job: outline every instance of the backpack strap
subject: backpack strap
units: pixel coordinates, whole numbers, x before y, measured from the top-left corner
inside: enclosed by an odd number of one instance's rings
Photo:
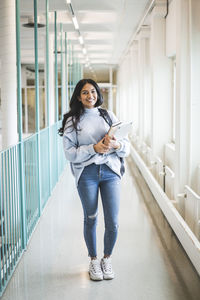
[[[98,110],[100,114],[101,118],[102,116],[106,122],[110,127],[112,124],[113,123],[111,118],[107,110],[100,108],[98,108]]]

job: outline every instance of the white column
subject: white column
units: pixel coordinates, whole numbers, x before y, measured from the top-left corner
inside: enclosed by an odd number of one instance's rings
[[[49,102],[50,112],[49,121],[50,125],[54,124],[55,122],[55,87],[54,70],[54,37],[53,35],[49,35],[49,92],[50,90],[49,97]]]
[[[191,98],[190,96],[191,101],[190,106],[190,143],[189,158],[190,156],[189,163],[190,161],[189,170],[189,185],[193,188],[195,192],[198,192],[198,181],[200,179],[197,175],[198,171],[197,167],[200,163],[200,139],[199,135],[200,121],[200,64],[200,20],[199,16],[200,8],[200,1],[194,0],[190,0],[190,27],[191,25],[190,32],[190,48],[191,54],[190,58],[191,74],[191,87],[190,91]]]
[[[119,101],[121,92],[120,77],[120,68],[118,65],[117,70],[116,77],[117,87],[116,102],[116,116],[120,115],[119,114],[120,109],[119,105]]]
[[[132,76],[131,80],[132,84],[132,106],[131,104],[132,109],[130,110],[132,110],[131,114],[132,114],[131,120],[133,121],[133,125],[135,130],[137,133],[138,135],[139,125],[139,85],[138,74],[139,70],[138,57],[138,41],[134,41],[131,50],[131,60]]]
[[[109,90],[108,105],[108,109],[112,111],[113,111],[113,94],[112,90],[113,80],[113,70],[111,66],[109,69],[109,81],[110,85]]]
[[[149,45],[150,29],[147,27],[142,27],[138,36],[138,54],[139,64],[138,62],[139,70],[139,124],[139,134],[140,142],[145,141],[146,143],[147,138],[150,134],[151,108],[151,104],[150,83],[150,79],[149,56],[150,52]]]
[[[176,22],[177,26],[176,31],[176,95],[176,115],[175,152],[175,196],[179,203],[179,210],[184,218],[184,199],[177,196],[179,193],[183,193],[185,184],[188,184],[189,164],[189,125],[190,89],[189,84],[190,80],[189,55],[189,25],[188,0],[176,0]]]
[[[1,0],[0,3],[0,53],[1,67],[0,71],[2,109],[2,148],[4,149],[18,142],[17,123],[17,86],[16,63],[16,35],[15,12],[15,1],[11,0]]]
[[[171,137],[171,106],[172,86],[171,79],[172,81],[171,60],[166,57],[166,21],[165,17],[166,13],[166,0],[160,1],[156,0],[154,8],[151,15],[151,39],[150,43],[151,53],[151,76],[152,98],[152,105],[151,128],[151,143],[154,156],[158,156],[164,161],[164,145],[170,141]]]
[[[132,106],[132,92],[133,90],[132,85],[132,81],[131,81],[133,70],[131,66],[132,66],[132,57],[131,46],[128,51],[127,57],[126,60],[126,68],[128,65],[128,78],[126,80],[127,87],[126,88],[126,96],[124,106],[125,115],[124,113],[125,120],[132,120],[131,114]]]
[[[119,117],[121,121],[125,121],[126,119],[127,102],[128,92],[128,76],[127,72],[128,68],[128,60],[127,56],[125,56],[122,64],[120,68],[120,81],[121,89],[119,101],[119,109],[120,109],[119,113]]]

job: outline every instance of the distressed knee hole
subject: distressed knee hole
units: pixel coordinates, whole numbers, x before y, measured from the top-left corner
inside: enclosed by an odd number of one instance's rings
[[[98,213],[97,211],[95,214],[91,215],[88,216],[88,219],[95,219],[97,217]]]

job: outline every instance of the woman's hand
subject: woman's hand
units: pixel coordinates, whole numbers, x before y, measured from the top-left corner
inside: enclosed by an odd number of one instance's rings
[[[116,139],[114,136],[112,136],[110,137],[107,133],[104,138],[104,144],[106,145],[111,149],[113,148],[117,150],[118,149],[119,149],[121,145],[120,144]]]
[[[105,139],[104,137],[103,139],[98,142],[98,143],[93,146],[95,151],[95,152],[100,153],[107,153],[110,149],[110,147],[104,143]]]

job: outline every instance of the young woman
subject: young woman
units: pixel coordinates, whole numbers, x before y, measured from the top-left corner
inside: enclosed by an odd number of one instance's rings
[[[107,134],[110,126],[100,114],[98,108],[103,102],[103,98],[96,82],[90,79],[82,79],[77,84],[74,90],[70,103],[70,111],[64,115],[62,126],[59,131],[60,135],[63,135],[63,142],[66,159],[70,161],[72,172],[75,177],[78,191],[82,205],[84,214],[84,236],[89,255],[91,259],[89,267],[89,272],[91,280],[114,279],[114,274],[111,263],[111,254],[117,238],[118,224],[118,217],[120,197],[120,180],[121,176],[120,171],[121,164],[120,157],[124,157],[128,155],[129,151],[129,142],[127,138],[117,141],[114,136],[110,137]],[[100,189],[103,207],[105,227],[104,242],[104,256],[100,262],[97,258],[96,243],[96,232],[98,201],[98,195]],[[115,115],[109,111],[109,115],[113,123],[118,121]]]

